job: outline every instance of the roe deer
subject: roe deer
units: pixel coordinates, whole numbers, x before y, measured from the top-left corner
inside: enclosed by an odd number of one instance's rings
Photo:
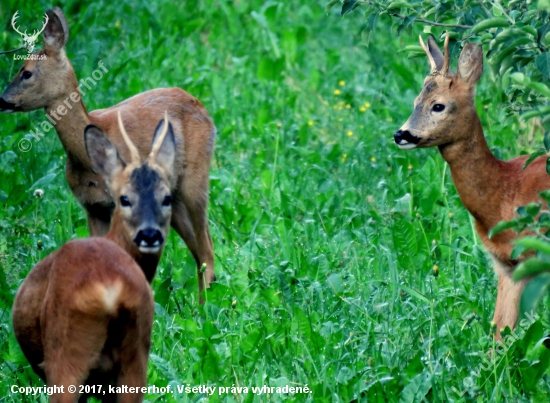
[[[513,329],[518,321],[519,299],[527,281],[513,282],[512,273],[520,261],[511,259],[512,241],[519,236],[510,229],[489,238],[488,231],[501,221],[513,219],[517,207],[541,200],[538,193],[550,187],[550,177],[545,170],[546,157],[539,157],[523,170],[528,156],[523,156],[507,161],[501,161],[494,157],[487,144],[475,106],[475,86],[481,76],[483,68],[482,47],[471,43],[465,45],[460,55],[456,75],[449,71],[450,57],[448,46],[449,37],[447,32],[443,55],[432,37],[429,38],[427,48],[420,36],[420,42],[429,60],[431,71],[425,80],[423,89],[414,102],[414,111],[405,124],[394,135],[395,143],[402,149],[437,146],[443,158],[449,165],[452,178],[462,202],[475,219],[476,229],[483,244],[493,259],[498,280],[497,298],[493,321],[497,327],[497,338],[500,338],[500,330],[507,326]]]
[[[92,394],[107,402],[142,402],[144,392],[140,389],[135,393],[112,393],[108,386],[146,387],[147,364],[154,310],[154,302],[149,283],[152,279],[169,228],[171,211],[170,187],[175,153],[175,144],[172,128],[166,117],[157,128],[149,158],[141,165],[135,148],[128,139],[128,146],[132,151],[132,159],[127,164],[100,128],[91,125],[86,128],[85,140],[92,164],[103,176],[116,202],[112,226],[105,238],[90,238],[70,241],[44,259],[33,268],[17,293],[13,309],[13,325],[16,337],[25,355],[35,372],[50,386],[64,387],[61,393],[51,395],[50,402],[84,402]],[[92,388],[82,390],[80,385],[88,385]],[[69,385],[76,385],[76,391],[68,389]]]
[[[109,108],[87,112],[80,95],[87,88],[79,84],[64,48],[69,36],[67,22],[62,10],[57,7],[47,12],[48,21],[43,33],[44,48],[36,53],[39,60],[27,60],[0,98],[0,112],[28,111],[44,108],[49,120],[53,123],[67,155],[66,168],[66,177],[72,192],[86,211],[91,236],[104,236],[108,231],[115,203],[106,190],[102,177],[94,172],[87,154],[82,134],[87,125],[93,124],[101,128],[125,158],[129,158],[129,150],[125,145],[117,125],[117,113],[121,111],[129,136],[137,146],[140,156],[146,157],[152,134],[160,116],[167,110],[174,129],[176,148],[174,171],[171,186],[173,201],[172,226],[188,246],[197,264],[200,291],[215,280],[213,247],[209,231],[207,213],[209,182],[209,168],[216,131],[212,121],[204,107],[198,100],[179,88],[160,88],[139,94]],[[52,126],[45,120],[44,132]],[[203,276],[200,272],[204,264],[207,268]],[[185,139],[185,151],[183,145]]]

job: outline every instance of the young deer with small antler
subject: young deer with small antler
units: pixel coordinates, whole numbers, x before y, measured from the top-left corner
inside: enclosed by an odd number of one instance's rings
[[[111,229],[105,238],[90,238],[70,241],[36,265],[23,283],[16,297],[13,309],[13,324],[16,337],[24,353],[35,372],[51,386],[63,387],[62,392],[49,396],[52,403],[84,402],[92,394],[107,402],[142,402],[143,390],[135,389],[135,393],[111,393],[109,386],[145,387],[154,309],[153,296],[149,285],[154,275],[170,225],[171,207],[170,187],[176,150],[172,127],[166,116],[156,130],[150,155],[145,163],[141,163],[137,150],[127,136],[121,123],[120,130],[132,155],[129,162],[119,155],[116,148],[99,128],[91,125],[86,128],[85,141],[92,165],[103,177],[116,203]],[[76,386],[76,390],[69,389],[70,384]]]
[[[429,38],[427,47],[420,37],[420,42],[429,60],[431,71],[425,80],[423,90],[414,102],[414,111],[405,124],[394,135],[395,143],[402,149],[437,146],[443,158],[449,165],[452,178],[462,202],[475,219],[476,228],[481,240],[493,259],[498,280],[497,300],[493,320],[497,327],[497,337],[500,337],[500,330],[507,326],[513,329],[518,321],[519,301],[526,282],[513,283],[512,274],[520,261],[511,259],[512,241],[518,237],[512,230],[507,230],[489,238],[488,231],[502,220],[512,220],[517,207],[541,200],[538,193],[550,187],[550,178],[545,169],[546,157],[539,157],[523,170],[528,155],[502,162],[495,158],[488,147],[475,106],[475,86],[483,71],[482,47],[471,43],[465,45],[460,55],[456,74],[450,73],[449,37],[447,32],[443,55],[432,37]]]
[[[158,119],[166,109],[173,125],[176,144],[174,172],[171,185],[173,204],[172,226],[185,242],[195,259],[199,273],[199,285],[201,290],[215,280],[213,247],[209,231],[207,212],[209,181],[209,166],[212,154],[215,134],[215,127],[205,108],[198,100],[179,88],[160,88],[142,93],[109,108],[87,112],[80,95],[82,90],[64,48],[69,36],[67,21],[62,11],[57,7],[46,12],[48,19],[43,35],[45,48],[37,52],[39,60],[27,60],[0,98],[0,112],[28,111],[43,108],[52,122],[67,154],[66,177],[72,192],[86,210],[91,236],[103,236],[108,232],[115,204],[106,189],[102,177],[94,172],[87,154],[82,134],[87,125],[94,124],[102,129],[124,157],[129,157],[129,151],[122,140],[122,135],[117,126],[117,113],[122,112],[129,135],[137,147],[140,156],[145,157]],[[50,124],[45,120],[43,130],[48,131]],[[203,264],[207,267],[204,274],[200,273]]]

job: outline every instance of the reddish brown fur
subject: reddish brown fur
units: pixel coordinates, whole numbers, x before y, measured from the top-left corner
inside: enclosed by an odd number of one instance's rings
[[[105,387],[112,382],[116,385],[146,386],[147,364],[154,309],[152,292],[141,269],[128,254],[112,241],[100,238],[89,238],[69,242],[42,261],[33,269],[18,292],[13,309],[14,331],[24,353],[34,370],[46,381],[48,386],[64,386],[64,393],[50,396],[50,403],[76,402],[80,393],[68,393],[68,385],[101,384]],[[103,301],[102,288],[115,287],[119,284],[121,288],[114,309],[108,309]],[[119,395],[119,402],[142,402],[142,393]]]
[[[200,290],[215,280],[213,247],[209,231],[207,213],[209,182],[209,166],[212,155],[215,133],[215,127],[205,108],[198,100],[179,88],[160,88],[139,94],[109,108],[87,112],[82,100],[76,103],[69,102],[73,107],[57,123],[55,128],[67,154],[66,177],[72,192],[86,210],[91,236],[103,236],[108,232],[113,206],[113,197],[106,191],[103,179],[92,170],[86,151],[82,134],[87,125],[94,124],[106,132],[123,157],[128,158],[128,150],[122,139],[117,122],[117,112],[121,111],[126,130],[143,157],[147,156],[155,127],[167,109],[174,130],[177,150],[172,188],[173,204],[172,226],[184,240],[196,261],[198,269],[206,263],[206,272],[199,276]],[[61,9],[48,10],[49,21],[44,34],[44,49],[37,53],[47,55],[46,60],[27,60],[0,99],[3,110],[27,111],[42,108],[49,114],[61,107],[78,88],[78,82],[72,66],[65,53],[64,46],[68,38],[67,24]],[[33,72],[33,76],[26,81],[21,77],[24,71]],[[95,90],[82,86],[82,90],[88,95]]]
[[[431,38],[427,55],[437,62],[438,66],[426,80],[423,91],[415,101],[415,112],[396,135],[396,142],[403,148],[438,146],[442,156],[449,165],[453,180],[463,204],[474,217],[477,231],[483,244],[493,258],[498,279],[498,289],[494,320],[499,331],[507,326],[514,328],[517,323],[519,299],[526,282],[513,283],[512,274],[518,263],[510,258],[513,247],[512,241],[518,237],[511,229],[489,238],[488,231],[501,221],[510,220],[515,216],[517,207],[541,200],[538,193],[550,187],[550,178],[545,169],[546,157],[540,157],[523,170],[527,155],[508,161],[500,161],[493,156],[486,142],[481,124],[475,108],[475,85],[483,69],[481,49],[468,43],[460,56],[457,74],[441,71],[443,56]],[[438,112],[433,109],[435,104],[446,105],[445,112]],[[416,140],[404,141],[402,137],[406,131]]]

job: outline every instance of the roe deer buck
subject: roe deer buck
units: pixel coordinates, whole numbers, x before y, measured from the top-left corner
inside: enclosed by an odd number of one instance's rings
[[[13,309],[13,324],[16,337],[25,355],[35,372],[51,386],[63,387],[62,393],[51,395],[50,402],[83,402],[92,394],[107,402],[141,402],[143,398],[142,390],[132,393],[112,394],[108,386],[145,387],[154,309],[154,302],[149,283],[152,279],[170,226],[171,204],[170,188],[175,152],[173,129],[165,117],[156,130],[151,152],[146,162],[141,165],[137,150],[128,139],[132,157],[128,163],[118,155],[117,150],[99,128],[91,125],[86,128],[85,140],[92,164],[103,176],[116,202],[111,229],[105,238],[90,238],[70,241],[37,264],[28,275],[17,294]],[[92,386],[81,395],[80,385]],[[68,385],[77,386],[76,391],[69,391]]]
[[[429,38],[427,48],[420,36],[420,42],[429,60],[431,71],[425,80],[423,90],[414,102],[414,111],[405,124],[394,135],[395,143],[402,149],[437,146],[443,158],[449,165],[452,178],[462,202],[475,219],[476,229],[483,244],[493,259],[498,280],[497,300],[493,320],[497,327],[497,337],[500,337],[500,330],[507,326],[513,329],[518,320],[519,299],[527,281],[513,283],[512,274],[519,262],[511,259],[512,241],[518,237],[512,230],[506,230],[489,239],[488,231],[500,221],[513,219],[517,207],[540,200],[538,192],[550,188],[550,178],[545,169],[546,157],[539,157],[523,170],[528,155],[502,162],[495,158],[488,147],[475,106],[475,86],[483,71],[482,47],[471,43],[465,45],[460,55],[456,74],[449,72],[450,58],[448,46],[449,37],[447,32],[443,55],[432,37]]]
[[[200,290],[215,280],[213,247],[209,231],[207,213],[209,178],[209,168],[215,136],[215,127],[205,108],[198,100],[179,88],[160,88],[139,94],[109,108],[87,112],[80,95],[82,90],[64,48],[69,36],[67,21],[62,11],[58,7],[47,11],[48,21],[43,34],[44,48],[36,53],[47,58],[43,60],[27,60],[0,98],[0,112],[28,111],[43,108],[55,128],[67,155],[66,168],[66,178],[74,195],[86,210],[91,236],[104,236],[108,231],[114,207],[113,199],[106,190],[102,177],[94,172],[87,155],[82,134],[87,124],[94,124],[103,130],[124,157],[129,157],[129,149],[124,145],[117,123],[117,112],[121,112],[129,135],[137,146],[140,156],[145,157],[158,119],[166,109],[173,125],[176,143],[176,156],[171,186],[173,201],[172,226],[188,246],[197,264]],[[200,272],[202,265],[206,265],[204,280]],[[183,145],[185,139],[185,151]]]

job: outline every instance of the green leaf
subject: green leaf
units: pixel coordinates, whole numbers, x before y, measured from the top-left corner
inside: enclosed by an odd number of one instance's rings
[[[471,34],[474,34],[483,30],[486,30],[492,28],[503,27],[507,27],[510,25],[508,21],[504,18],[493,18],[482,21],[474,26],[471,30]]]
[[[550,98],[550,89],[545,84],[538,82],[530,82],[530,83],[526,85],[526,87],[534,90],[540,94],[546,96],[544,97]]]
[[[546,150],[549,151],[550,151],[550,139],[549,137],[550,131],[546,131],[544,135],[543,143]]]
[[[328,2],[325,7],[325,12],[328,13],[332,7],[336,4],[340,2],[340,0],[332,0]]]
[[[525,237],[515,241],[514,244],[524,246],[526,250],[534,250],[550,255],[550,243],[538,238],[534,237]]]
[[[520,310],[522,314],[531,312],[535,310],[540,302],[548,292],[550,285],[550,273],[543,273],[531,280],[526,286],[522,294],[521,299],[520,306]]]
[[[163,307],[167,306],[170,300],[170,296],[172,288],[172,277],[168,276],[155,290],[155,301]]]
[[[489,238],[491,238],[496,235],[506,230],[511,229],[517,226],[517,223],[513,220],[511,221],[502,221],[498,223],[495,227],[491,228],[488,234]]]
[[[50,173],[41,178],[33,184],[29,190],[30,191],[34,190],[40,187],[43,187],[49,184],[54,180],[57,175],[56,173]]]
[[[411,4],[405,1],[394,1],[387,6],[387,9],[398,8],[412,8]]]
[[[547,77],[550,77],[550,53],[548,52],[544,52],[542,53],[536,57],[535,62],[536,66],[540,73]]]
[[[539,196],[545,201],[548,203],[550,203],[550,189],[548,190],[547,190],[539,192]]]
[[[346,384],[357,374],[354,370],[349,368],[345,366],[344,366],[342,367],[341,367],[335,379],[339,384]]]
[[[515,40],[507,46],[502,48],[499,52],[493,54],[490,59],[490,64],[495,72],[501,71],[502,74],[508,68],[502,69],[502,65],[506,59],[516,52],[518,52],[520,46],[530,44],[532,46],[533,42],[530,38],[522,37]],[[512,62],[508,61],[508,66],[514,63],[513,59]]]
[[[179,384],[179,378],[174,368],[170,362],[159,356],[155,354],[149,354],[149,360],[157,370],[159,370],[161,374],[171,381],[177,381]]]
[[[541,208],[541,204],[540,203],[530,202],[526,207],[525,205],[527,214],[533,217],[537,216],[539,213]]]
[[[432,379],[430,374],[424,372],[415,376],[405,388],[403,388],[399,402],[400,403],[413,403],[423,401],[432,386]]]
[[[524,169],[537,158],[541,156],[546,154],[546,150],[542,148],[539,148],[537,151],[533,152],[530,156],[526,161],[522,169],[522,170],[526,170]]]
[[[279,79],[284,68],[285,63],[284,58],[279,58],[274,60],[268,57],[263,57],[260,61],[257,71],[257,75],[258,79],[262,79],[272,81],[276,81]]]
[[[518,281],[526,277],[539,274],[550,270],[550,262],[542,260],[538,258],[531,258],[523,262],[514,270],[513,277],[513,281]]]
[[[550,105],[546,106],[541,106],[533,109],[522,114],[521,117],[523,120],[527,120],[531,118],[540,116],[548,114],[550,114]]]
[[[511,254],[510,257],[512,259],[517,259],[524,253],[525,249],[525,247],[520,245],[516,245],[513,249]]]
[[[341,15],[342,16],[344,16],[354,10],[358,5],[356,3],[359,1],[357,0],[345,0],[342,6]]]
[[[411,288],[403,284],[397,284],[398,287],[412,296],[416,298],[429,304],[431,304],[431,301],[426,297],[418,291]]]
[[[417,45],[411,45],[407,46],[398,50],[397,52],[399,53],[409,51],[424,53],[424,52],[421,46]]]
[[[338,295],[342,294],[345,290],[343,283],[343,281],[341,275],[337,273],[333,273],[335,274],[330,275],[327,280],[328,284],[337,296]]]

